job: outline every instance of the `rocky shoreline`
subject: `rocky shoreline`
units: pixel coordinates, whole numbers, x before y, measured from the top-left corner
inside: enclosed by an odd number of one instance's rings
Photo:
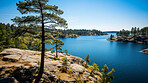
[[[99,72],[95,72],[95,74],[96,75],[92,76],[89,74],[91,73],[89,69],[84,67],[86,65],[86,61],[85,61],[81,58],[75,56],[69,55],[64,54],[66,53],[58,53],[59,57],[59,60],[55,60],[54,57],[55,57],[55,53],[51,53],[51,51],[49,51],[45,53],[45,62],[44,73],[42,77],[41,82],[56,83],[74,83],[79,81],[91,83],[95,83],[99,80],[101,80],[101,77],[99,76],[103,75]],[[37,51],[27,50],[23,50],[15,48],[9,48],[11,49],[6,49],[0,53],[0,83],[4,82],[6,83],[11,81],[13,83],[25,82],[30,83],[34,82],[35,78],[37,75],[39,68],[40,60],[41,56],[41,52]],[[62,68],[62,60],[65,56],[68,59],[69,63],[68,69],[72,69],[67,71],[70,73],[62,73],[59,69],[61,66]]]
[[[147,54],[148,54],[148,48],[146,49],[145,49],[139,52],[141,52]]]
[[[129,42],[140,43],[144,44],[148,44],[148,38],[144,36],[140,35],[136,37],[132,36],[126,37],[119,36],[111,38],[109,38],[106,40],[113,41],[118,41]],[[142,52],[148,54],[148,48],[146,49],[145,49],[139,52]]]
[[[148,38],[145,36],[140,35],[136,37],[132,36],[124,37],[126,36],[122,37],[124,36],[117,36],[112,38],[108,38],[107,40],[114,41],[118,41],[131,42],[139,43],[148,44]]]

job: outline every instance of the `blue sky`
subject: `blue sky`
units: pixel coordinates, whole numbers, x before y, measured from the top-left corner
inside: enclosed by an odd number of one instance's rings
[[[148,4],[147,6],[148,0],[49,0],[49,4],[52,5],[57,5],[61,9],[65,12],[64,13],[62,16],[64,18],[68,21],[69,27],[71,29],[96,29],[104,31],[109,31],[109,30],[113,31],[116,30],[125,29],[130,30],[132,26],[133,27],[138,27],[142,28],[143,27],[148,26]],[[14,18],[16,16],[21,16],[21,14],[17,11],[16,2],[20,1],[18,0],[0,0],[0,12],[1,10],[0,17],[0,22],[7,23],[12,23],[10,19]],[[24,0],[20,0],[22,1]]]

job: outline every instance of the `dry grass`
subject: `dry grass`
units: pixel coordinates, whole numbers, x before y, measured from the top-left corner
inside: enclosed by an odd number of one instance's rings
[[[30,52],[34,55],[41,55],[41,53],[38,53]]]
[[[61,79],[66,79],[73,80],[75,78],[69,74],[65,73],[63,73],[59,72],[58,77]]]
[[[22,63],[26,66],[33,66],[28,62],[27,62]]]
[[[39,58],[35,58],[35,60],[39,60]]]

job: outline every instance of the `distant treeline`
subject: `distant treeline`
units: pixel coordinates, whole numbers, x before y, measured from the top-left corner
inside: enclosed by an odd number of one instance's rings
[[[148,27],[143,27],[145,28],[140,29],[136,27],[132,27],[131,31],[127,30],[125,30],[123,29],[116,33],[117,36],[124,36],[135,35],[133,36],[139,35],[143,35],[148,36]]]
[[[79,29],[67,29],[63,30],[61,29],[57,29],[57,31],[62,33],[63,34],[69,34],[67,35],[71,34],[82,35],[107,35],[107,33],[101,32],[103,31],[93,29],[93,30]],[[46,29],[47,32],[52,30],[50,29]]]
[[[120,31],[118,31],[103,31],[106,33],[116,33]]]

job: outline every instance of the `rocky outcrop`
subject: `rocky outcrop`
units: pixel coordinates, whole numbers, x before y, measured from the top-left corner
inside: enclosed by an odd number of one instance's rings
[[[0,79],[1,77],[0,83],[4,82],[2,81],[8,81],[4,79],[10,79],[10,81],[15,81],[12,83],[23,82],[32,83],[37,75],[39,70],[39,66],[41,57],[41,52],[37,51],[27,50],[23,50],[15,48],[9,48],[11,49],[6,49],[0,53],[2,60],[0,60],[0,61],[5,62],[7,63],[3,64],[0,64]],[[82,58],[70,55],[67,56],[65,53],[62,53],[58,52],[59,58],[60,59],[56,60],[54,59],[55,55],[55,53],[53,53],[50,51],[49,51],[45,53],[45,58],[44,73],[42,77],[41,82],[46,82],[51,83],[49,82],[57,83],[55,82],[64,83],[69,82],[73,83],[77,81],[79,80],[77,79],[87,82],[85,81],[97,82],[95,81],[99,78],[90,76],[90,72],[84,67],[86,64],[86,63]],[[62,59],[65,57],[67,57],[68,61],[69,64],[68,69],[70,69],[73,71],[68,70],[68,73],[63,73],[59,70],[62,66]]]
[[[85,68],[83,66],[76,64],[71,64],[70,67],[72,68],[73,72],[83,73]]]
[[[107,40],[114,41],[118,41],[131,42],[139,43],[148,44],[148,38],[144,35],[140,35],[136,36],[130,35],[132,36],[117,36],[112,38],[108,38]]]
[[[148,54],[148,48],[146,49],[145,49],[139,52],[142,52],[146,54]]]
[[[115,37],[111,38],[113,39],[109,38],[106,40],[113,41],[118,41],[129,42],[140,43],[144,44],[148,44],[148,37],[144,35],[132,36],[132,35],[127,37],[123,36],[119,36]],[[139,51],[144,53],[147,54],[148,54],[148,49],[143,49],[145,50]]]

